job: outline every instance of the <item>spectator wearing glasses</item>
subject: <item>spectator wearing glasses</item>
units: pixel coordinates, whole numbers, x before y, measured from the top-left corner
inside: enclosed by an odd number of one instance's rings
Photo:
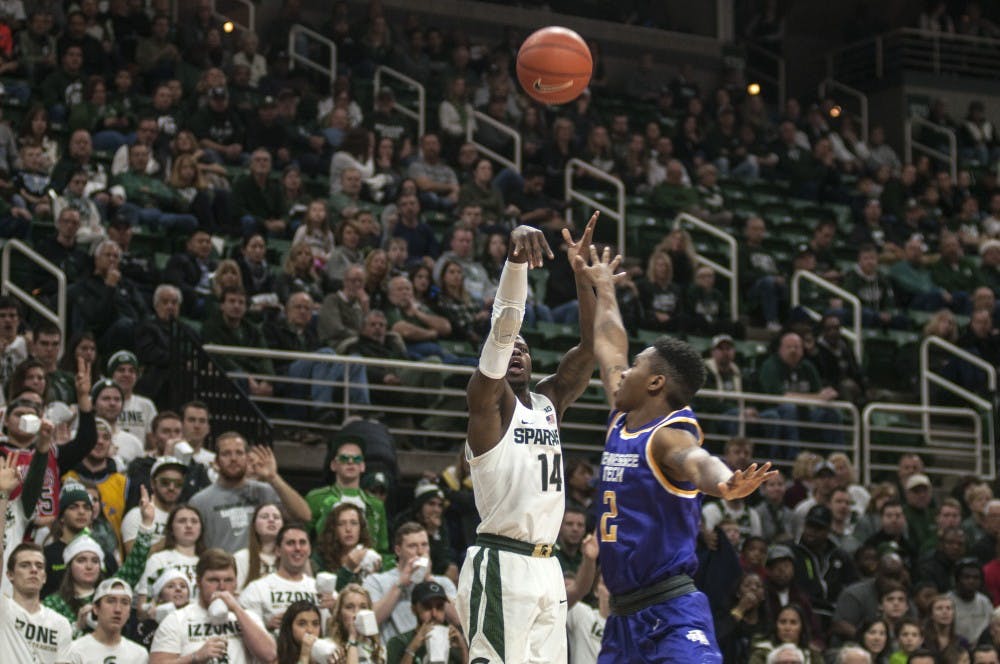
[[[169,514],[178,503],[185,481],[187,466],[175,457],[163,456],[155,461],[150,472],[152,489],[151,497],[154,510],[154,531],[151,544],[155,544],[164,539]],[[134,507],[125,514],[122,523],[121,535],[126,553],[130,552],[138,533],[139,525],[142,516],[139,507]]]
[[[377,549],[380,553],[388,553],[388,531],[385,507],[381,500],[360,487],[361,478],[365,471],[365,460],[362,440],[351,437],[333,442],[329,448],[326,462],[328,486],[315,489],[307,494],[306,498],[311,514],[309,522],[311,530],[317,534],[323,532],[326,519],[334,507],[344,501],[351,501],[365,509],[364,517]]]

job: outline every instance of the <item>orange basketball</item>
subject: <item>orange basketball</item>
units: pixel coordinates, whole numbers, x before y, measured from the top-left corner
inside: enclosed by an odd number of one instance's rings
[[[568,102],[579,96],[589,83],[592,74],[593,64],[590,50],[579,34],[567,28],[556,26],[550,26],[536,31],[523,42],[518,53],[516,67],[518,79],[525,92],[535,100],[548,104],[560,104]]]

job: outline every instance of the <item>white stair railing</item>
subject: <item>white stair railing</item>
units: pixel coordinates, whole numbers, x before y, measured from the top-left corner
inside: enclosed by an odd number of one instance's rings
[[[626,193],[624,183],[618,178],[613,176],[578,158],[572,158],[567,162],[564,173],[565,201],[576,201],[601,211],[603,215],[610,217],[617,221],[617,234],[616,239],[618,252],[625,256],[626,252],[625,240],[626,236]],[[616,203],[615,208],[611,208],[589,196],[574,186],[575,172],[581,170],[591,177],[611,184],[616,193]],[[572,205],[566,208],[566,219],[572,222]]]
[[[930,350],[932,346],[951,355],[951,361],[957,359],[968,363],[985,372],[987,379],[987,391],[995,397],[997,393],[997,368],[985,360],[937,336],[927,336],[920,345],[920,382],[921,404],[924,409],[931,407],[930,385],[933,384],[949,392],[970,403],[979,411],[987,414],[987,439],[993,441],[997,440],[995,423],[997,415],[992,402],[934,371],[930,363]],[[929,416],[926,410],[923,415],[923,433],[926,441],[930,443],[931,437]]]
[[[844,329],[842,333],[852,344],[858,362],[863,361],[863,338],[861,321],[862,315],[862,306],[859,298],[851,293],[812,272],[799,270],[793,275],[791,287],[791,307],[801,306],[814,322],[820,320],[821,314],[810,308],[801,304],[800,296],[801,280],[809,281],[821,289],[843,299],[850,307],[852,311],[852,320],[850,329]]]
[[[289,68],[293,69],[299,65],[327,75],[331,85],[337,76],[337,47],[333,41],[321,34],[301,24],[296,24],[289,30],[288,45]],[[329,49],[329,62],[325,63],[319,60],[313,60],[308,53],[308,45],[309,41],[319,42]],[[299,46],[306,45],[305,53],[301,52]]]
[[[728,247],[728,267],[702,255],[698,255],[698,262],[710,267],[718,274],[728,279],[729,283],[730,317],[734,321],[739,319],[738,243],[734,236],[686,212],[682,212],[675,217],[675,225],[682,224],[690,226],[709,234],[725,242]]]
[[[466,134],[466,140],[474,144],[480,152],[518,173],[521,173],[522,155],[522,140],[520,132],[509,126],[478,110],[473,110],[473,116],[480,125],[485,124],[492,127],[511,138],[513,147],[513,158],[505,157],[482,143],[475,140],[475,134],[472,123],[468,123]]]
[[[821,99],[825,97],[829,91],[837,91],[845,94],[857,100],[859,111],[861,130],[861,140],[867,144],[869,132],[869,108],[867,95],[861,91],[838,81],[832,78],[828,78],[819,84],[819,93]]]
[[[61,332],[61,347],[66,343],[66,323],[67,285],[65,273],[58,267],[20,240],[12,239],[4,243],[0,265],[0,293],[5,295],[9,294],[15,297],[37,313],[57,326]],[[16,251],[52,275],[57,281],[57,303],[55,311],[37,299],[27,288],[23,288],[11,280],[11,266],[12,254]]]
[[[396,108],[399,112],[416,121],[418,126],[418,139],[424,135],[426,126],[426,90],[424,85],[412,78],[396,70],[383,65],[376,68],[374,76],[374,89],[373,102],[377,100],[378,94],[383,85],[382,78],[386,76],[396,80],[412,88],[416,91],[418,99],[418,109],[412,109],[401,103],[396,103]]]
[[[943,478],[971,474],[991,481],[996,475],[994,446],[984,441],[980,414],[973,409],[897,403],[869,403],[862,411],[862,441],[858,468],[862,482],[866,486],[870,484],[876,471],[887,473],[896,471],[898,464],[898,456],[907,452],[918,452],[924,460],[926,474]],[[947,423],[932,429],[927,428],[932,417],[947,419]],[[883,423],[876,422],[875,414],[896,415],[894,420]],[[924,423],[910,425],[908,420],[919,413]],[[912,438],[925,438],[925,446],[914,447]],[[956,426],[958,420],[968,420],[969,427]],[[884,434],[879,442],[874,441],[877,434]]]
[[[918,116],[912,116],[906,122],[904,135],[905,141],[905,155],[907,163],[913,163],[913,152],[916,151],[947,163],[949,167],[949,172],[953,182],[956,180],[958,159],[957,142],[955,131],[948,127],[937,124]],[[914,130],[918,128],[924,128],[945,136],[948,142],[948,153],[943,152],[934,147],[921,142],[917,138]]]

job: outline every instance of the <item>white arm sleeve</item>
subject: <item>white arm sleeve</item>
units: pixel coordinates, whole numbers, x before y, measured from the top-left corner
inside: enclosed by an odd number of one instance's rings
[[[501,379],[506,375],[513,350],[514,342],[519,332],[523,318],[528,290],[527,272],[528,268],[527,263],[515,263],[508,260],[504,266],[494,300],[490,332],[485,341],[479,363],[480,372],[491,379]]]

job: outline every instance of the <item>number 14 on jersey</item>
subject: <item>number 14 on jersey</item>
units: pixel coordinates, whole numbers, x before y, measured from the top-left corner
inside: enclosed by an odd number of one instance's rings
[[[541,465],[541,485],[542,491],[562,491],[563,482],[562,473],[562,463],[561,454],[557,454],[553,455],[550,462],[550,455],[544,453],[537,455]]]

